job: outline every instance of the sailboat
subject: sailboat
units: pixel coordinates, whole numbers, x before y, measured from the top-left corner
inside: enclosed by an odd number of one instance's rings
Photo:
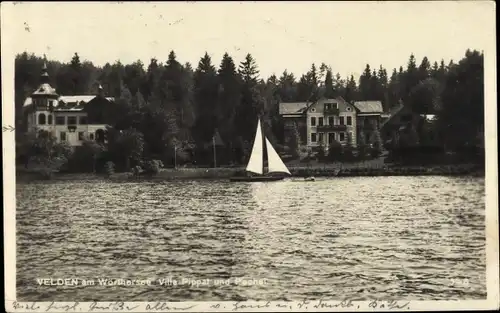
[[[284,175],[268,175],[274,173],[279,173],[291,175],[288,169],[268,139],[262,134],[261,123],[259,118],[257,125],[256,133],[250,158],[245,171],[256,174],[256,176],[252,176],[234,177],[230,178],[230,181],[244,181],[253,182],[276,181],[284,179]],[[267,158],[268,162],[268,169],[267,173],[264,173],[264,139],[265,141]]]

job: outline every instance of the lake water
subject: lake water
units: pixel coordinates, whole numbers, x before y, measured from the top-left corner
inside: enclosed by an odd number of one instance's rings
[[[116,183],[103,181],[73,181],[18,183],[17,188],[17,299],[25,301],[106,301],[116,300],[139,301],[297,300],[315,298],[365,300],[377,298],[401,300],[470,299],[485,299],[485,194],[484,179],[458,177],[356,177],[327,179],[310,182],[285,181],[262,183],[232,183],[224,181],[197,181]],[[41,285],[36,281],[43,278],[93,280],[96,285]],[[152,285],[100,285],[98,279],[150,280]],[[196,286],[186,280],[200,280]]]

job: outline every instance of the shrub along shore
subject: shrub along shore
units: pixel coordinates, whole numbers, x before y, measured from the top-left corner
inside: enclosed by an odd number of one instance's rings
[[[343,168],[341,167],[289,167],[292,177],[340,177],[385,176],[484,176],[484,169],[474,165],[468,164],[451,165],[427,167],[417,166],[412,167],[408,166],[360,167]],[[244,168],[166,168],[161,170],[156,174],[143,174],[135,175],[132,173],[115,173],[109,176],[101,174],[77,173],[57,173],[51,177],[55,180],[68,180],[81,179],[85,180],[96,179],[108,179],[112,181],[156,180],[202,179],[226,179],[233,176],[237,176],[246,174]],[[17,180],[36,180],[42,178],[36,173],[30,172],[22,170],[17,170]]]

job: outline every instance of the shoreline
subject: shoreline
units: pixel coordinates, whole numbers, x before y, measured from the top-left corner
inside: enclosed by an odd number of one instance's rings
[[[318,166],[314,167],[288,167],[293,177],[302,178],[311,176],[316,177],[361,177],[390,176],[461,176],[484,177],[484,170],[470,164],[464,164],[460,165],[430,166],[407,166],[373,167],[322,167]],[[227,179],[245,172],[243,167],[241,168],[181,168],[175,169],[171,168],[163,169],[157,174],[153,176],[142,175],[137,177],[128,172],[116,173],[109,177],[102,174],[86,173],[57,173],[48,181],[83,180],[103,180],[113,182],[154,181],[188,180],[191,179]],[[31,172],[24,170],[16,170],[16,181],[32,181],[47,180],[42,178],[36,173]]]

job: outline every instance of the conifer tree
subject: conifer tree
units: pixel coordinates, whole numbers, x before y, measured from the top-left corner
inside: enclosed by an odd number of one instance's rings
[[[280,101],[285,102],[296,101],[298,100],[297,93],[297,88],[296,84],[295,77],[292,73],[288,73],[286,69],[280,77],[278,81],[278,85],[279,87],[278,92],[280,100]]]
[[[431,66],[429,61],[427,57],[424,57],[418,69],[418,78],[419,82],[424,80],[428,78],[430,74]]]
[[[238,133],[242,134],[243,140],[249,142],[253,141],[253,137],[257,123],[257,118],[262,117],[264,113],[264,100],[257,84],[259,72],[256,62],[250,54],[247,54],[244,61],[239,65],[239,74],[242,81],[241,92],[241,104],[236,117],[238,128]]]
[[[363,99],[364,100],[370,100],[371,94],[371,83],[370,85],[372,73],[369,63],[368,65],[367,63],[364,71],[359,80],[359,89],[360,95]]]
[[[194,74],[194,90],[197,116],[195,138],[197,138],[197,142],[200,144],[210,141],[217,126],[217,118],[216,114],[219,88],[216,70],[212,63],[210,56],[206,53],[200,60],[197,68]]]
[[[326,71],[325,78],[325,83],[324,81],[325,89],[325,94],[324,94],[326,98],[331,98],[335,97],[335,92],[333,82],[333,78],[331,69],[327,69]]]
[[[354,101],[358,100],[358,96],[357,98],[358,92],[356,82],[353,75],[352,74],[346,84],[345,90],[343,96],[346,101],[350,103],[352,103]]]
[[[237,137],[233,130],[237,129],[236,120],[237,112],[240,107],[241,97],[240,84],[235,64],[231,56],[227,52],[223,56],[218,72],[218,80],[219,84],[218,91],[218,104],[219,114],[217,123],[220,134],[225,141],[235,145]]]

